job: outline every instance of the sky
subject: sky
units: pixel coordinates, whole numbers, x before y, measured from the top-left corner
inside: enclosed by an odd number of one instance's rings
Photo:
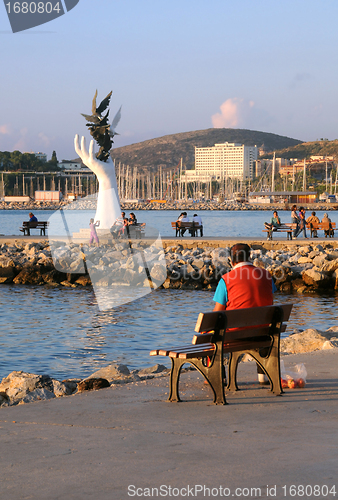
[[[5,6],[0,5],[0,151],[43,151],[50,158],[54,149],[59,160],[76,158],[73,143],[75,133],[89,138],[82,113],[90,114],[92,99],[97,88],[99,102],[112,90],[110,113],[111,120],[122,104],[122,117],[117,129],[120,135],[114,138],[114,148],[169,134],[219,127],[242,128],[273,133],[307,141],[325,138],[332,140],[338,138],[338,101],[337,97],[338,67],[338,33],[336,22],[338,15],[338,1],[276,0],[170,0],[80,0],[74,8],[62,16],[41,26],[17,33],[12,33]]]

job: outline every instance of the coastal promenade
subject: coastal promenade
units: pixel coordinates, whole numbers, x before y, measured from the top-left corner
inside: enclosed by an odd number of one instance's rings
[[[232,236],[226,237],[189,237],[161,237],[164,247],[180,244],[184,247],[203,246],[209,246],[219,247],[228,246],[239,242],[239,241],[247,243],[250,245],[259,244],[264,244],[264,248],[272,248],[276,245],[292,246],[324,243],[331,244],[335,249],[338,245],[338,240],[335,238],[329,238],[319,237],[315,239],[301,237],[291,240],[287,240],[285,236],[281,235],[275,236],[272,241],[267,240],[266,237],[236,237]],[[12,243],[17,240],[22,243],[35,243],[48,240],[49,239],[57,241],[67,241],[66,236],[44,236],[34,235],[28,236],[14,235],[12,236],[0,235],[0,245],[6,243]],[[107,238],[100,236],[100,243],[105,244],[113,240],[109,235]],[[78,238],[73,241],[79,243],[88,243],[88,238]],[[144,238],[140,241],[147,240],[147,238]]]
[[[1,498],[8,500],[32,499],[36,500],[73,499],[117,500],[131,498],[191,497],[198,498],[304,498],[301,492],[305,489],[318,492],[306,498],[336,498],[338,486],[337,466],[338,456],[338,434],[337,430],[338,408],[338,374],[337,351],[333,350],[285,356],[284,363],[305,363],[308,374],[306,388],[286,391],[281,397],[272,396],[266,388],[256,385],[255,363],[242,363],[239,370],[240,392],[227,394],[228,406],[216,406],[212,404],[211,392],[198,373],[190,371],[182,375],[181,392],[184,402],[178,404],[165,402],[168,392],[168,376],[56,399],[0,409],[1,462]],[[327,493],[336,485],[336,495]],[[166,495],[159,495],[160,486]],[[300,493],[295,495],[292,484]]]

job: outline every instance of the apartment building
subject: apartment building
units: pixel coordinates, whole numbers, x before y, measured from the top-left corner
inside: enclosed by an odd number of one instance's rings
[[[219,180],[230,178],[242,180],[252,179],[254,174],[254,163],[257,159],[258,153],[257,146],[246,146],[242,144],[224,142],[226,143],[216,144],[212,147],[199,148],[195,148],[195,170],[189,170],[186,172],[187,182],[199,181],[202,182],[208,182],[211,180]]]

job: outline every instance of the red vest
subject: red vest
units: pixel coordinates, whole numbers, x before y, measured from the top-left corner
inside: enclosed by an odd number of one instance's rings
[[[225,282],[227,290],[228,300],[226,306],[226,310],[256,307],[271,305],[273,304],[272,278],[269,272],[264,269],[250,265],[246,265],[235,268],[230,272],[222,276],[222,278]]]

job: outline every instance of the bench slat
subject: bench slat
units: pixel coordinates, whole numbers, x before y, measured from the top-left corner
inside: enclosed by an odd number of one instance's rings
[[[195,334],[193,337],[192,344],[197,345],[206,343],[211,342],[211,341],[213,337],[213,333],[208,333],[210,334]]]
[[[251,327],[258,326],[262,324],[271,324],[273,315],[276,305],[269,306],[244,309],[241,309],[226,311],[227,323],[227,329],[232,328]],[[194,331],[199,333],[204,331],[209,332],[214,329],[219,312],[213,312],[209,313],[200,313]],[[284,312],[284,321],[288,321],[292,308],[292,304],[281,305]]]
[[[246,343],[245,341],[242,341],[238,343],[232,343],[234,344],[225,345],[224,350],[225,353],[229,353],[233,352],[244,351],[253,349],[258,348],[270,347],[271,345],[271,341],[261,341],[256,343],[258,344],[255,347],[255,343],[251,341]]]

